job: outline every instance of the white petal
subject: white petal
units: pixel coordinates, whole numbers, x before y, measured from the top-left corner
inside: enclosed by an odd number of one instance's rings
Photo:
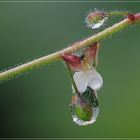
[[[92,89],[96,91],[100,89],[101,88],[103,84],[103,80],[100,74],[93,68],[91,70],[76,72],[75,73],[73,77],[76,85],[78,89],[78,90],[80,93],[84,93],[86,90],[88,86],[92,88]]]
[[[92,89],[96,91],[100,89],[101,88],[103,84],[103,80],[100,74],[93,68],[94,69],[90,70],[90,74],[92,78],[91,79],[88,84],[88,86],[92,88]]]
[[[89,83],[89,80],[91,80],[90,76],[88,72],[89,71],[81,71],[79,72],[75,72],[74,76],[73,77],[78,90],[80,93],[84,93],[86,91],[88,83]]]

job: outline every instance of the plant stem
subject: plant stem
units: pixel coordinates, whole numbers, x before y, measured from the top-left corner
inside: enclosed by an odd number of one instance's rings
[[[126,16],[131,12],[125,11],[112,11],[111,12],[107,12],[105,13],[109,16]]]
[[[120,22],[108,28],[103,31],[102,31],[97,34],[87,38],[81,41],[79,41],[73,44],[67,48],[65,49],[51,54],[34,60],[29,62],[16,67],[5,71],[0,73],[0,81],[6,80],[19,75],[25,72],[32,70],[32,69],[40,67],[40,66],[54,61],[61,60],[62,60],[61,55],[61,54],[68,53],[72,53],[79,50],[84,47],[94,44],[92,43],[100,41],[108,37],[114,33],[118,32],[132,24],[133,24],[140,21],[140,13],[135,15],[134,14],[135,20],[130,20],[132,19],[127,18]]]
[[[65,60],[65,62],[67,66],[68,71],[70,79],[71,82],[76,93],[76,94],[80,95],[79,91],[78,91],[77,87],[73,78],[73,76],[70,66],[69,65]]]

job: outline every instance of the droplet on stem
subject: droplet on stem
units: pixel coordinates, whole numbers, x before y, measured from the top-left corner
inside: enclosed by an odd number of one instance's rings
[[[87,26],[90,28],[95,29],[101,27],[107,19],[107,16],[104,12],[100,11],[96,10],[98,11],[93,11],[88,14],[86,20]]]

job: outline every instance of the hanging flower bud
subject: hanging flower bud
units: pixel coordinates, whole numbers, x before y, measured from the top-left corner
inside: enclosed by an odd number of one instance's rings
[[[73,96],[72,95],[71,111],[73,120],[76,124],[81,125],[87,125],[91,124],[95,122],[98,115],[99,109],[99,104],[96,96],[94,91],[90,88],[87,88],[86,92],[81,95],[77,95],[77,94]]]
[[[107,16],[104,12],[96,10],[97,11],[93,11],[88,14],[86,20],[87,26],[93,29],[99,28],[99,27],[103,25],[103,24],[107,18]]]

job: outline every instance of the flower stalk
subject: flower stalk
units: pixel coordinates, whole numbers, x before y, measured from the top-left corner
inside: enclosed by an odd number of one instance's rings
[[[112,11],[110,12],[106,12],[106,15],[111,16],[128,16],[126,15],[130,14],[130,12],[124,11]]]
[[[75,83],[74,78],[73,80],[73,75],[70,67],[67,61],[65,61],[66,65],[67,65],[67,69],[69,74],[70,80],[74,89],[76,93],[80,96],[80,94]]]
[[[100,32],[95,35],[93,35],[81,41],[77,42],[73,44],[67,48],[62,50],[37,59],[31,61],[21,65],[8,70],[4,71],[0,73],[0,81],[6,80],[17,76],[34,69],[46,64],[53,62],[53,61],[62,60],[61,55],[64,54],[70,54],[79,50],[82,48],[89,46],[95,42],[99,42],[104,39],[108,37],[117,32],[118,32],[132,24],[136,23],[140,21],[140,13],[133,15],[134,17],[132,18],[132,15],[127,17],[127,18],[120,22],[115,24],[112,26]]]

